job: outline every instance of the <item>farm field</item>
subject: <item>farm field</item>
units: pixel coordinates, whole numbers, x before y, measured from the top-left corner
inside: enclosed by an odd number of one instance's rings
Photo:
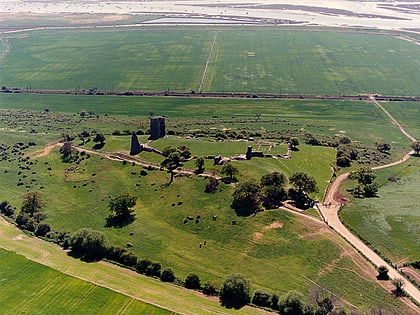
[[[40,264],[34,262],[12,252],[0,249],[0,275],[2,282],[0,289],[1,296],[0,305],[3,314],[15,314],[19,313],[32,314],[42,313],[47,314],[57,313],[76,314],[89,313],[93,310],[102,314],[149,314],[153,315],[164,314],[175,314],[166,310],[140,301],[99,286],[72,277]]]
[[[378,179],[381,184],[377,198],[371,199],[355,199],[347,206],[340,211],[340,218],[359,235],[377,249],[394,263],[398,264],[415,261],[420,259],[419,252],[420,240],[418,232],[420,228],[420,202],[418,194],[420,166],[420,161],[418,157],[413,157],[400,166],[393,167],[389,169],[378,170]],[[399,179],[395,182],[387,181],[390,176]]]
[[[351,94],[355,95],[371,93],[397,95],[418,95],[419,46],[414,43],[385,35],[374,34],[340,33],[308,29],[304,31],[298,30],[281,30],[273,28],[237,27],[228,28],[204,27],[193,30],[143,27],[139,29],[111,31],[94,30],[29,32],[27,37],[2,36],[2,50],[6,52],[0,61],[1,85],[26,89],[61,89],[65,90],[90,89],[106,91],[184,91],[262,93],[328,95]]]
[[[415,102],[398,102],[396,103],[388,102],[381,103],[390,113],[395,118],[403,125],[405,129],[409,131],[416,139],[420,139],[420,128],[417,122],[418,122],[420,118],[420,114],[418,108],[418,104]]]

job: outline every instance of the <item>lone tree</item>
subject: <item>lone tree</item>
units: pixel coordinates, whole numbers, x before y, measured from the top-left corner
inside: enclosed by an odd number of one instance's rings
[[[403,285],[404,287],[404,280],[401,278],[396,278],[391,281],[391,283],[395,286],[395,290],[393,291],[396,296],[404,296]]]
[[[205,161],[203,157],[198,157],[195,162],[196,167],[198,172],[202,172],[204,169],[204,165]]]
[[[296,202],[300,207],[306,207],[308,199],[305,193],[313,193],[319,191],[314,177],[310,176],[305,173],[301,172],[297,172],[290,177],[289,181],[297,191],[289,190],[289,194]]]
[[[31,218],[35,219],[38,224],[41,218],[41,210],[46,206],[46,202],[42,199],[41,194],[38,192],[28,192],[23,195],[23,201],[21,209],[21,212],[26,214]]]
[[[420,141],[413,141],[411,145],[412,149],[414,150],[416,155],[419,155],[420,151]]]
[[[124,193],[110,200],[109,204],[109,208],[111,212],[107,219],[107,226],[113,226],[120,227],[128,224],[134,221],[135,217],[134,211],[133,207],[136,205],[136,201],[137,197],[132,196],[128,193]]]
[[[378,267],[378,272],[377,279],[380,280],[388,280],[389,278],[388,271],[389,271],[387,267],[384,265],[382,265]]]
[[[230,163],[228,163],[224,165],[221,170],[221,173],[229,177],[229,178],[231,182],[234,181],[234,176],[239,173],[239,172],[238,168]]]
[[[100,133],[96,133],[96,135],[94,139],[93,140],[94,143],[96,143],[95,147],[98,148],[102,148],[104,146],[105,142],[105,138],[104,134]]]
[[[257,184],[250,182],[245,182],[239,184],[236,188],[233,194],[233,201],[231,205],[232,208],[235,209],[236,214],[240,216],[247,216],[257,212],[260,208],[260,188]]]
[[[162,167],[164,167],[169,170],[170,174],[171,175],[169,184],[171,184],[173,182],[174,176],[174,170],[180,166],[181,166],[181,157],[179,152],[175,151],[172,151],[168,156],[161,164]]]
[[[251,288],[251,282],[244,275],[238,274],[231,274],[225,279],[222,286],[220,290],[220,301],[222,306],[229,308],[233,308],[238,309],[242,307],[250,302],[251,294],[250,296]]]

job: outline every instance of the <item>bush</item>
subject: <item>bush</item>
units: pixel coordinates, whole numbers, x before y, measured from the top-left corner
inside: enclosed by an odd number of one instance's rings
[[[295,291],[291,290],[293,291],[290,291],[280,299],[278,306],[281,315],[290,315],[303,314],[304,305],[302,301],[303,299],[303,295],[299,292]]]
[[[35,231],[35,235],[41,237],[43,237],[47,235],[47,233],[51,231],[51,228],[49,224],[44,223],[40,223],[37,227]]]
[[[201,283],[198,275],[193,273],[191,273],[186,277],[185,282],[185,287],[188,289],[200,289],[201,285]]]
[[[146,270],[145,274],[148,276],[160,277],[161,275],[161,264],[156,262],[152,262]]]
[[[175,281],[175,276],[173,271],[169,268],[166,268],[168,269],[163,270],[161,274],[160,279],[163,282],[171,282],[171,283]]]
[[[266,307],[270,307],[271,305],[271,296],[269,293],[259,290],[257,290],[254,294],[252,299],[252,303],[258,306]]]
[[[382,265],[378,267],[378,274],[377,279],[380,280],[387,280],[389,279],[388,272],[389,271],[387,267],[383,265]]]
[[[231,274],[225,279],[221,288],[220,293],[220,301],[222,305],[228,308],[233,308],[238,309],[242,307],[250,302],[251,282],[244,276],[240,274]]]
[[[134,253],[130,252],[123,252],[121,256],[121,263],[127,266],[132,267],[136,265],[137,263],[137,257]]]
[[[136,269],[139,273],[144,274],[146,274],[147,270],[148,270],[152,263],[149,259],[144,259],[139,261],[138,261],[136,265]]]
[[[207,281],[203,286],[203,293],[207,295],[217,295],[217,287],[214,282],[210,281]]]
[[[4,214],[5,216],[12,217],[14,213],[15,209],[15,207],[11,206],[8,201],[2,201],[0,204],[0,213]]]
[[[104,233],[90,229],[82,228],[72,235],[71,235],[69,244],[74,254],[80,255],[82,259],[87,260],[99,260],[105,256],[106,252],[106,238]]]

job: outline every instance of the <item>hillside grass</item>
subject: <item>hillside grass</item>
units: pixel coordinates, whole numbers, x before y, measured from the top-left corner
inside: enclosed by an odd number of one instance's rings
[[[15,314],[19,313],[32,314],[49,314],[58,313],[75,314],[90,313],[94,310],[103,314],[149,314],[153,315],[164,314],[176,314],[169,311],[143,302],[100,286],[66,275],[48,267],[34,262],[12,252],[0,249],[0,276],[2,280],[0,305],[3,314]]]
[[[360,199],[355,199],[348,205],[343,208],[340,212],[341,219],[359,235],[377,249],[394,263],[419,260],[420,258],[419,254],[420,238],[418,233],[420,226],[420,201],[418,193],[420,168],[420,161],[417,157],[413,157],[402,164],[388,169],[377,170],[378,180],[381,185],[378,194],[378,198]],[[391,182],[386,179],[393,176],[399,180],[396,182]]]
[[[0,62],[1,83],[9,87],[44,89],[84,90],[95,89],[106,91],[198,91],[208,57],[210,61],[204,80],[204,92],[229,92],[328,95],[350,94],[354,95],[372,93],[398,95],[417,95],[418,70],[420,63],[418,45],[398,38],[377,34],[339,33],[325,30],[285,30],[249,27],[227,29],[218,27],[197,27],[193,30],[144,27],[138,29],[100,30],[96,29],[84,30],[29,32],[27,37],[6,38],[11,49]],[[214,38],[216,43],[211,51]]]

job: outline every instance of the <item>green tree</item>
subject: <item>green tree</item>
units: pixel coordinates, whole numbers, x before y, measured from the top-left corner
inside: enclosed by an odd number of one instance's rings
[[[203,293],[207,295],[217,295],[217,288],[216,284],[212,281],[208,281],[204,283],[203,288]]]
[[[88,261],[95,260],[99,260],[105,255],[106,251],[106,245],[107,241],[104,233],[90,229],[82,228],[70,236],[69,244],[73,254],[78,255],[83,259]]]
[[[163,282],[171,282],[171,283],[175,281],[175,276],[173,271],[169,268],[166,268],[168,269],[163,270],[161,274],[160,279]]]
[[[278,305],[280,313],[280,314],[285,315],[299,315],[303,314],[304,304],[302,301],[303,299],[303,295],[299,292],[293,290],[291,291],[290,291],[281,298]]]
[[[198,157],[195,162],[196,167],[198,172],[202,172],[204,169],[204,165],[205,161],[203,157]]]
[[[258,306],[266,307],[270,307],[271,305],[271,298],[272,298],[270,294],[266,292],[261,290],[257,290],[254,294],[252,299],[252,303]]]
[[[232,182],[234,180],[234,176],[238,174],[239,172],[238,168],[230,163],[228,163],[224,165],[221,170],[221,173],[229,177],[229,178]]]
[[[396,279],[392,279],[391,283],[395,286],[394,294],[397,296],[403,296],[404,294],[403,288],[404,284],[404,280],[401,278],[394,278]]]
[[[291,176],[289,180],[292,185],[296,188],[298,193],[302,194],[303,192],[310,193],[317,192],[318,188],[315,180],[314,177],[310,176],[305,173],[301,172],[297,172]]]
[[[274,205],[278,205],[287,196],[286,192],[284,188],[288,181],[287,177],[283,174],[278,172],[273,172],[262,176],[260,183],[262,187],[262,192],[264,196],[264,207],[270,207]]]
[[[297,151],[296,147],[299,146],[299,138],[295,137],[291,137],[289,140],[291,147],[292,150],[296,150]]]
[[[137,197],[133,196],[126,192],[114,198],[109,201],[109,208],[111,213],[107,219],[107,226],[117,226],[121,227],[122,226],[130,223],[134,221],[135,217],[134,210],[133,208],[136,204]]]
[[[235,211],[237,215],[242,216],[247,216],[251,214],[256,213],[260,208],[260,186],[252,182],[243,182],[238,185],[235,190],[233,194],[233,201],[231,206]]]
[[[227,276],[222,285],[219,298],[222,305],[228,308],[233,308],[238,309],[242,307],[250,302],[250,295],[252,287],[251,281],[247,279],[244,275],[238,274],[232,274]]]
[[[387,267],[384,265],[382,265],[378,267],[378,272],[377,279],[380,280],[387,280],[389,279],[388,272],[389,271]]]
[[[93,142],[97,143],[101,147],[103,147],[106,139],[105,138],[104,134],[100,133],[96,133],[96,135],[94,139],[93,138]]]
[[[180,166],[181,166],[181,157],[178,151],[172,151],[168,156],[161,164],[162,167],[164,167],[169,170],[170,174],[171,175],[169,184],[171,184],[173,182],[174,176],[174,170]]]
[[[185,287],[188,289],[200,289],[201,285],[201,283],[200,279],[198,275],[194,273],[189,273],[191,274],[188,274],[185,280]]]
[[[416,140],[418,141],[413,141],[411,145],[412,149],[414,150],[416,155],[419,155],[420,149],[420,141]]]
[[[379,184],[375,181],[376,177],[376,174],[371,168],[367,167],[363,167],[358,170],[354,171],[350,173],[348,178],[352,180],[357,180],[358,184],[353,191],[353,195],[357,197],[371,197],[375,196],[378,190]]]
[[[28,192],[23,195],[23,199],[24,199],[22,204],[21,211],[26,213],[33,217],[38,213],[40,212],[42,208],[46,206],[46,204],[41,195],[39,192]]]
[[[51,228],[49,224],[45,223],[41,223],[36,227],[35,234],[36,236],[45,237],[47,233],[51,231]]]
[[[0,213],[1,213],[6,216],[11,217],[13,216],[15,210],[17,210],[7,201],[5,200],[0,203]]]

